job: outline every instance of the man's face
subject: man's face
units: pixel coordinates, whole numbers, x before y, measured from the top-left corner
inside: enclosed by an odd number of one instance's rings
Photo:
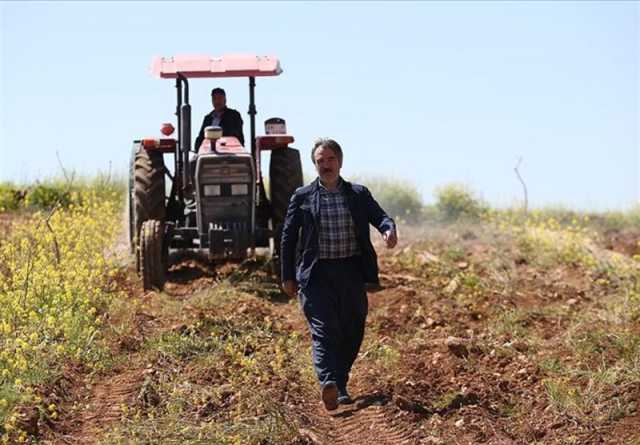
[[[212,95],[212,103],[215,110],[219,110],[225,107],[226,105],[226,95],[217,93]]]
[[[318,175],[323,183],[333,183],[338,180],[340,174],[340,170],[342,166],[342,162],[333,150],[323,147],[319,147],[314,154],[314,162]]]

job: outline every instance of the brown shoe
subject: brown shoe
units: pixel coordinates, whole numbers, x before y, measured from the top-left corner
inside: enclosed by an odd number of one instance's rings
[[[338,405],[338,390],[337,385],[333,382],[329,382],[322,386],[321,397],[324,404],[325,408],[330,411],[337,409]]]

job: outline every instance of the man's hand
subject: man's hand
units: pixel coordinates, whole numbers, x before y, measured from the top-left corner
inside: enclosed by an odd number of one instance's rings
[[[296,296],[297,292],[297,282],[293,280],[287,280],[282,283],[282,286],[285,292],[288,296],[292,298]]]
[[[393,229],[385,232],[382,236],[387,248],[392,248],[396,246],[397,242],[397,235],[395,229]]]

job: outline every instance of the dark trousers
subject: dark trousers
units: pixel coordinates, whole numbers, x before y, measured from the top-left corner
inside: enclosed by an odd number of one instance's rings
[[[340,389],[345,389],[351,368],[357,356],[363,339],[368,308],[368,302],[361,267],[360,256],[342,259],[320,260],[314,265],[308,285],[299,292],[301,306],[308,323],[312,339],[312,352],[314,368],[321,385],[331,382],[336,383]]]

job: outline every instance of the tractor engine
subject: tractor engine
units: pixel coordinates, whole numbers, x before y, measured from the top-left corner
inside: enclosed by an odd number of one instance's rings
[[[223,137],[223,138],[205,140],[196,158],[195,179],[197,215],[196,216],[201,248],[207,248],[211,259],[233,258],[240,259],[247,257],[247,249],[252,245],[253,231],[255,219],[255,170],[251,154],[243,149],[235,137]]]

